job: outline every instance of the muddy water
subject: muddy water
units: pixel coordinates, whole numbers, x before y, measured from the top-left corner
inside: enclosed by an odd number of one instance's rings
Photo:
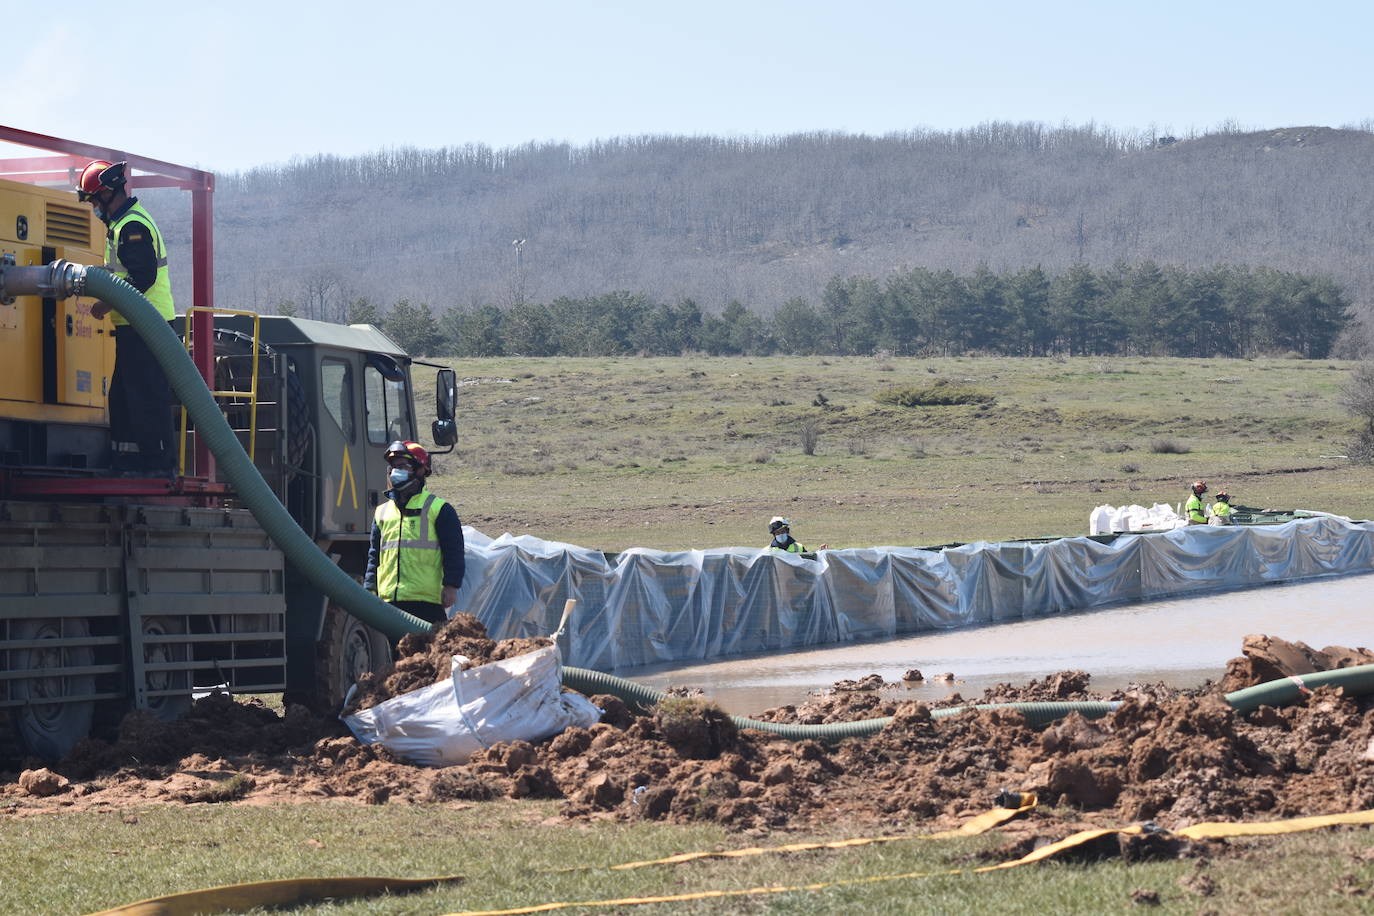
[[[927,678],[921,684],[901,686],[893,697],[940,699],[955,693],[974,698],[998,682],[1020,683],[1071,668],[1091,673],[1090,690],[1111,690],[1135,682],[1161,682],[1188,688],[1222,676],[1227,660],[1238,655],[1245,634],[1262,633],[1322,646],[1374,646],[1374,574],[1269,586],[1187,599],[1143,603],[991,626],[929,633],[911,637],[677,667],[657,666],[623,670],[616,673],[660,689],[671,686],[698,687],[730,713],[748,715],[785,704],[795,704],[843,679],[855,680],[875,672],[888,681],[899,681],[907,670],[918,669]],[[953,683],[934,679],[952,673]]]

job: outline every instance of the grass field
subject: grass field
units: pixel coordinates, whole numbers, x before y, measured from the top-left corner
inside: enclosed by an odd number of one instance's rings
[[[492,536],[508,531],[612,551],[634,546],[680,549],[766,544],[766,523],[773,514],[792,518],[794,535],[808,546],[920,545],[1085,533],[1093,506],[1183,502],[1188,483],[1199,476],[1246,506],[1319,509],[1362,518],[1374,516],[1374,471],[1339,458],[1355,425],[1336,400],[1355,363],[1298,360],[1050,359],[707,358],[675,359],[487,359],[455,363],[460,379],[460,448],[439,460],[434,489],[455,502],[465,522]],[[886,390],[928,386],[938,379],[990,396],[990,404],[899,408],[876,399]],[[432,408],[424,397],[418,411],[424,418]],[[803,446],[809,429],[813,455]]]
[[[874,846],[612,871],[603,866],[684,852],[848,837],[841,825],[822,835],[743,837],[709,826],[620,825],[548,826],[557,803],[522,801],[425,808],[324,803],[272,808],[218,805],[149,807],[138,811],[41,816],[0,823],[0,914],[61,916],[85,913],[153,896],[233,883],[305,876],[362,875],[408,876],[463,875],[464,883],[402,897],[322,903],[275,910],[244,910],[253,914],[437,914],[538,904],[849,881],[910,873],[966,870],[963,874],[878,881],[776,894],[569,912],[660,913],[789,913],[1090,914],[1138,910],[1132,898],[1154,893],[1163,913],[1367,913],[1374,872],[1367,831],[1349,828],[1280,838],[1230,841],[1228,853],[1213,858],[1126,863],[1117,858],[1032,865],[995,873],[969,874],[967,870],[1015,857],[997,849],[1005,840],[996,833],[969,839],[901,842]],[[582,865],[592,869],[559,874],[553,870]]]

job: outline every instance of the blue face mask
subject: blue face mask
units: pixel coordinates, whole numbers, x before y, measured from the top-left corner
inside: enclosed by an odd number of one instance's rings
[[[410,470],[403,468],[392,468],[389,474],[389,480],[393,487],[400,487],[410,481],[412,475]]]

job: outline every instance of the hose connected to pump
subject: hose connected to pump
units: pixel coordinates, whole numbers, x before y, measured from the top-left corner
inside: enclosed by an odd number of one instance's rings
[[[367,591],[319,549],[285,509],[243,449],[180,340],[157,310],[131,285],[107,271],[59,260],[44,266],[0,267],[0,299],[21,295],[36,295],[57,299],[86,294],[109,303],[145,341],[176,394],[237,494],[295,569],[349,613],[392,638],[433,629],[429,623],[389,605]]]

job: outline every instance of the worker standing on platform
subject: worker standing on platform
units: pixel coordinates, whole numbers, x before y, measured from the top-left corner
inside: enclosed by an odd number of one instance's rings
[[[1190,496],[1185,505],[1184,515],[1190,524],[1207,524],[1206,507],[1201,497],[1208,489],[1205,482],[1200,480],[1194,482],[1191,488]]]
[[[418,442],[396,441],[389,446],[385,455],[389,467],[387,499],[376,509],[363,587],[399,609],[439,626],[448,620],[447,610],[454,605],[465,572],[464,543],[461,521],[453,507],[423,486],[432,471],[430,455]]]
[[[174,473],[174,432],[171,390],[164,372],[143,339],[111,305],[99,300],[90,307],[93,319],[111,317],[116,354],[109,394],[109,410],[113,468],[131,477],[171,477]],[[171,322],[175,316],[165,242],[151,217],[135,197],[127,195],[127,163],[94,160],[83,169],[78,184],[78,198],[91,204],[97,217],[106,225],[105,268],[129,283],[153,305],[164,320]]]

